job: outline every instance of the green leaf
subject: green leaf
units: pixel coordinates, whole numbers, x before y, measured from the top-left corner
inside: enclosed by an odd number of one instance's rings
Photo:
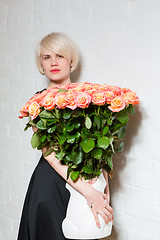
[[[118,152],[122,152],[124,147],[124,142],[121,142],[118,148]]]
[[[112,152],[115,153],[114,146],[113,145],[114,137],[110,136],[109,138],[111,147],[112,148]]]
[[[90,129],[92,125],[91,119],[88,117],[86,117],[85,120],[85,125],[87,129]]]
[[[48,129],[47,128],[45,125],[43,120],[39,120],[36,125],[36,127],[42,130]]]
[[[101,121],[100,122],[100,117],[98,116],[94,116],[94,121],[97,126],[98,129],[100,129]]]
[[[67,142],[70,143],[74,143],[75,141],[75,136],[73,135],[67,135]]]
[[[68,179],[71,172],[72,172],[72,168],[70,166],[67,171],[67,179]]]
[[[46,140],[47,136],[48,135],[42,135],[41,139],[39,140],[42,142],[44,142]]]
[[[81,163],[83,159],[83,152],[81,151],[77,153],[75,157],[74,159],[73,157],[73,163],[77,165]]]
[[[60,119],[58,118],[60,118],[60,114],[59,109],[55,108],[55,112],[56,118]]]
[[[66,127],[66,129],[69,133],[70,132],[74,129],[74,124],[72,123],[68,123]]]
[[[39,117],[42,118],[54,118],[54,116],[51,111],[45,110],[44,110],[40,112]]]
[[[112,157],[108,157],[107,160],[108,165],[111,169],[112,170],[113,170],[113,166]]]
[[[65,154],[62,150],[61,152],[58,153],[54,156],[60,160],[63,160],[63,158]]]
[[[135,114],[135,110],[133,106],[131,105],[133,104],[129,104],[129,106],[127,108],[128,113],[132,114],[133,116]]]
[[[56,129],[56,125],[52,127],[47,130],[48,133],[53,133]]]
[[[43,156],[46,157],[51,154],[54,150],[52,149],[50,149],[44,153]]]
[[[62,135],[60,135],[60,137],[59,141],[60,145],[64,145],[62,144],[66,141],[66,137]]]
[[[81,145],[84,152],[87,153],[89,152],[94,148],[95,144],[94,140],[90,138],[91,139],[85,139],[79,144]]]
[[[97,159],[100,159],[102,155],[102,149],[95,148],[94,150],[93,148],[92,155],[93,157]]]
[[[81,136],[80,132],[76,132],[75,137],[77,139]]]
[[[74,123],[75,129],[76,129],[80,127],[81,123],[80,122],[76,122]]]
[[[117,116],[118,120],[122,123],[127,123],[129,119],[127,110],[125,109],[120,112],[119,113]]]
[[[38,147],[38,146],[40,143],[40,137],[38,131],[36,131],[32,136],[31,140],[31,144],[33,148],[34,150],[34,148]]]
[[[107,149],[110,143],[110,141],[108,137],[99,137],[97,142],[99,147],[105,149],[103,150]]]
[[[90,174],[91,174],[95,171],[94,170],[86,166],[85,165],[82,169],[85,173]]]
[[[109,126],[112,125],[112,120],[109,118],[108,117],[107,122]]]
[[[73,151],[72,153],[67,155],[66,157],[67,161],[72,162],[73,160]]]
[[[103,134],[103,136],[106,135],[109,131],[109,127],[107,125],[103,130],[102,136]]]
[[[67,90],[62,88],[59,88],[58,93],[67,92]]]
[[[79,174],[79,171],[75,171],[77,172],[73,171],[70,176],[73,181],[74,181],[78,178]]]
[[[118,137],[119,139],[123,139],[125,134],[126,127],[122,127],[122,129],[121,127],[118,133]]]
[[[67,109],[65,109],[65,111],[63,113],[63,118],[65,119],[69,119],[71,116],[72,112],[68,110],[67,112]]]

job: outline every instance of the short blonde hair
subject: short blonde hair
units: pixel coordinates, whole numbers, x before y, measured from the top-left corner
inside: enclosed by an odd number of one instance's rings
[[[77,48],[73,42],[64,34],[60,33],[53,33],[49,34],[40,41],[37,46],[36,51],[36,61],[39,72],[44,75],[44,73],[41,64],[41,48],[44,47],[49,50],[54,52],[59,55],[61,55],[68,59],[71,65],[71,72],[73,72],[76,68],[78,64],[79,60],[79,56]]]

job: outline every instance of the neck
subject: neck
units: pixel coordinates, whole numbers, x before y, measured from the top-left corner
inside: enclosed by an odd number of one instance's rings
[[[51,81],[50,79],[50,83],[48,87],[46,88],[48,89],[52,88],[57,87],[62,84],[67,84],[71,83],[71,80],[69,79],[65,79],[67,80],[55,81]]]

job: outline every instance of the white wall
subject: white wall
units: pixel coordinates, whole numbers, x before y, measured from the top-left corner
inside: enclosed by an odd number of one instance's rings
[[[159,141],[160,127],[159,120],[160,82],[160,0],[154,0],[44,0],[0,0],[0,99],[0,106],[1,110],[0,119],[0,153],[1,157],[0,164],[0,239],[7,240],[16,239],[23,202],[30,177],[41,153],[32,149],[30,143],[31,131],[23,132],[26,120],[18,120],[19,108],[37,91],[46,86],[47,80],[38,73],[34,60],[34,50],[37,42],[49,32],[56,31],[67,33],[79,46],[82,57],[81,71],[73,77],[79,76],[79,81],[105,83],[127,87],[137,92],[141,101],[140,107],[136,109],[136,115],[130,120],[125,140],[125,149],[123,153],[116,156],[114,160],[115,168],[115,176],[110,182],[112,203],[115,213],[115,220],[113,234],[107,239],[118,240],[160,240],[160,173]]]

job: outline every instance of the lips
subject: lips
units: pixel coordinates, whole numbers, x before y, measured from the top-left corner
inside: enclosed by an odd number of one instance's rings
[[[61,70],[59,69],[53,69],[49,72],[53,73],[57,73]]]

